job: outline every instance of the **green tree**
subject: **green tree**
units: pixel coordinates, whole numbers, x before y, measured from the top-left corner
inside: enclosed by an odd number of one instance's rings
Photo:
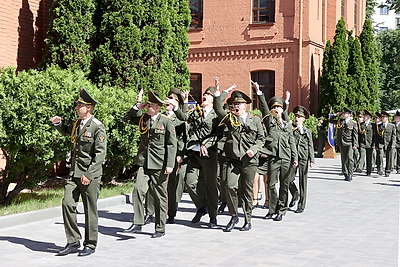
[[[367,0],[366,3],[366,19],[372,19],[373,14],[374,16],[375,10],[376,5],[377,7],[377,2],[374,0]]]
[[[100,5],[98,17],[99,21],[97,36],[97,45],[91,77],[98,84],[122,87],[137,87],[140,80],[139,71],[143,64],[142,54],[144,49],[141,43],[141,26],[143,22],[144,7],[141,0],[102,0]]]
[[[320,80],[319,106],[319,114],[325,116],[330,113],[331,104],[330,102],[333,97],[333,90],[332,83],[333,79],[332,74],[333,74],[332,67],[332,50],[333,48],[329,39],[326,44],[324,53],[323,57],[322,68],[322,72]]]
[[[46,39],[47,53],[44,59],[44,64],[48,66],[52,64],[56,64],[62,68],[82,69],[86,74],[90,72],[92,61],[92,42],[96,29],[93,23],[93,20],[96,8],[96,0],[54,0],[50,14],[50,24]]]
[[[378,32],[377,39],[381,53],[380,58],[380,73],[379,77],[380,85],[381,89],[379,93],[381,108],[385,110],[399,109],[400,97],[400,29],[394,30],[389,30]]]
[[[360,111],[366,109],[371,110],[370,100],[365,73],[365,68],[362,56],[360,43],[358,39],[353,37],[351,31],[348,37],[349,53],[349,57],[348,80],[349,81],[348,88],[348,93],[346,97],[346,105],[355,111]]]
[[[348,79],[347,75],[349,51],[348,47],[346,30],[345,25],[343,18],[341,18],[336,25],[336,29],[334,38],[332,58],[332,86],[333,96],[330,101],[330,104],[334,111],[342,110],[347,103],[345,103],[347,92],[348,94]]]
[[[365,69],[365,73],[367,84],[367,89],[368,89],[366,94],[370,103],[367,107],[372,111],[376,111],[379,107],[379,101],[378,90],[379,86],[378,82],[379,70],[379,64],[377,60],[377,53],[376,44],[373,33],[372,23],[370,19],[367,19],[364,23],[362,32],[359,39],[361,44],[362,57],[364,62]]]
[[[398,0],[386,0],[386,4],[389,5],[389,9],[393,10],[398,13],[400,12],[400,1]]]

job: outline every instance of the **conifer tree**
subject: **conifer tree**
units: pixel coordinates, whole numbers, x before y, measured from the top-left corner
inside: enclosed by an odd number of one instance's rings
[[[333,97],[332,82],[333,81],[332,74],[332,45],[329,39],[326,44],[324,53],[323,57],[322,68],[322,72],[320,80],[319,104],[319,114],[326,116],[330,111],[331,104],[330,102]]]
[[[371,105],[368,100],[370,98],[367,86],[367,83],[365,75],[365,69],[363,60],[361,52],[361,48],[358,39],[353,37],[351,31],[348,38],[349,52],[348,85],[348,91],[345,102],[348,107],[355,111],[360,111],[366,109],[371,110]]]
[[[92,60],[92,53],[93,37],[96,30],[93,21],[96,8],[96,0],[54,0],[51,11],[50,20],[51,20],[46,40],[47,52],[43,63],[48,66],[52,64],[56,64],[62,68],[80,69],[86,73],[90,72]]]
[[[139,70],[143,64],[142,53],[144,48],[141,43],[141,26],[143,19],[144,8],[140,0],[102,0],[100,6],[99,23],[97,37],[96,39],[98,44],[95,54],[94,65],[91,76],[92,80],[101,85],[108,85],[122,87],[126,87],[137,86],[139,79]]]
[[[378,87],[379,87],[378,83],[379,67],[377,59],[377,52],[373,34],[372,23],[370,19],[366,19],[364,23],[362,32],[360,36],[360,39],[362,55],[365,67],[365,74],[367,83],[368,95],[368,99],[370,103],[369,108],[373,111],[378,109],[379,104]]]
[[[348,47],[346,30],[345,25],[343,18],[341,18],[336,25],[336,29],[334,39],[333,49],[332,56],[332,90],[333,96],[330,101],[332,108],[335,112],[342,110],[345,105],[346,107],[345,99],[346,101],[346,95],[348,92],[348,80],[347,76],[348,64]]]

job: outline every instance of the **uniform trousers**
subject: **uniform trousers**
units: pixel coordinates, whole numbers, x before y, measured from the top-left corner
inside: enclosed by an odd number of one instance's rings
[[[81,195],[84,208],[85,218],[85,237],[83,245],[94,249],[97,245],[98,235],[98,217],[97,202],[100,186],[100,177],[96,178],[92,179],[89,185],[83,185],[80,180],[80,178],[69,178],[65,186],[64,195],[62,202],[62,211],[64,223],[64,227],[67,239],[67,243],[73,243],[81,239],[81,235],[77,223],[77,211],[76,211],[79,199]]]
[[[280,214],[285,215],[288,207],[288,191],[290,175],[291,167],[291,159],[283,159],[276,157],[268,157],[268,176],[269,206],[269,213],[274,214]],[[279,181],[279,195],[277,189],[277,185]]]
[[[294,198],[300,197],[297,208],[301,209],[305,209],[307,192],[307,183],[309,167],[309,161],[307,160],[302,160],[300,159],[298,163],[299,164],[297,168],[292,167],[291,170],[291,181],[289,185],[289,189],[291,194]],[[294,181],[295,181],[295,177],[297,172],[298,172],[299,180],[299,192],[298,190]]]
[[[341,157],[342,171],[345,177],[348,177],[353,176],[354,166],[354,158],[353,154],[354,150],[352,146],[340,146]]]
[[[218,199],[217,176],[217,158],[200,157],[199,153],[195,152],[190,152],[188,162],[186,169],[186,186],[188,190],[192,200],[196,206],[197,210],[203,209],[207,208],[210,218],[216,218],[217,214]]]
[[[167,212],[167,191],[168,175],[164,174],[163,170],[153,170],[147,169],[140,167],[138,171],[136,181],[133,192],[134,225],[144,225],[144,208],[143,203],[145,199],[148,190],[152,196],[154,201],[155,219],[155,232],[165,232],[165,228]]]
[[[240,205],[244,211],[245,223],[250,223],[252,214],[253,188],[254,178],[258,168],[257,165],[249,165],[237,160],[227,160],[226,177],[226,189],[227,205],[231,216],[238,216],[238,207],[240,203]]]
[[[361,147],[359,148],[360,154],[359,168],[362,170],[366,167],[367,174],[370,174],[372,170],[373,154],[373,149],[371,148]]]

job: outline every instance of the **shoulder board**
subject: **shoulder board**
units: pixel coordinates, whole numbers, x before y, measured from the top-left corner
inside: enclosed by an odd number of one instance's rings
[[[171,119],[173,118],[165,114],[161,114],[161,116],[165,117],[166,118]]]
[[[103,124],[98,120],[99,119],[93,118],[92,121],[93,122],[97,125],[99,126]]]

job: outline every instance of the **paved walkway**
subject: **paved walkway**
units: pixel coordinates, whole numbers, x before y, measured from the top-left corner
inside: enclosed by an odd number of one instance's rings
[[[289,211],[282,221],[262,220],[267,210],[255,209],[253,213],[253,230],[241,233],[238,229],[243,225],[243,216],[235,229],[229,233],[222,232],[222,228],[231,218],[226,214],[217,217],[221,229],[208,229],[206,225],[209,219],[206,214],[200,224],[192,225],[190,221],[196,211],[187,194],[179,207],[176,224],[167,226],[166,236],[158,239],[149,238],[155,229],[153,224],[145,226],[143,234],[125,234],[119,232],[131,224],[132,206],[128,204],[120,204],[100,209],[99,232],[99,243],[95,254],[82,258],[74,254],[62,257],[54,257],[55,252],[66,244],[61,216],[34,222],[27,216],[22,216],[26,223],[1,229],[2,218],[0,216],[0,266],[31,266],[144,266],[276,266],[398,266],[399,218],[399,197],[400,175],[392,174],[389,178],[377,177],[355,176],[353,182],[345,182],[340,175],[340,159],[317,159],[316,166],[310,173],[308,190],[309,194],[306,210],[302,215]],[[79,221],[82,227],[83,215],[79,215]]]

